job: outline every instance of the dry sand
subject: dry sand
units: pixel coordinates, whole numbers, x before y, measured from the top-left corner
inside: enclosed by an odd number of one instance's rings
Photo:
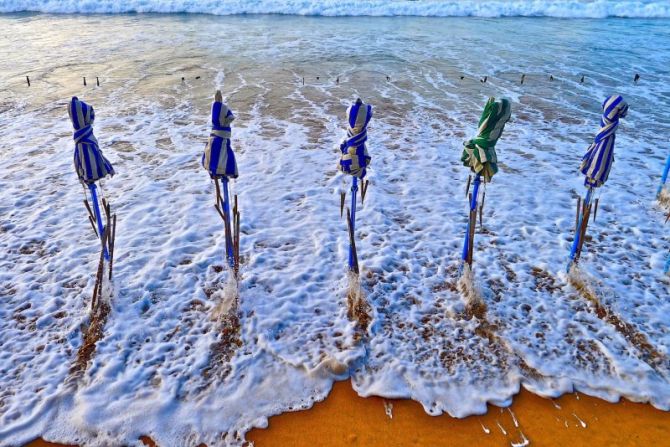
[[[456,419],[446,415],[435,417],[427,415],[418,403],[408,400],[389,400],[376,397],[361,398],[352,390],[348,381],[337,382],[328,398],[309,410],[282,414],[271,418],[268,429],[255,429],[246,436],[256,447],[275,446],[315,447],[320,446],[451,446],[482,445],[503,446],[524,445],[525,440],[532,446],[670,446],[670,413],[658,410],[649,405],[634,403],[624,400],[615,404],[577,393],[568,394],[554,400],[538,397],[524,390],[516,396],[510,409],[490,406],[487,415]],[[37,440],[27,445],[31,447],[62,446]]]

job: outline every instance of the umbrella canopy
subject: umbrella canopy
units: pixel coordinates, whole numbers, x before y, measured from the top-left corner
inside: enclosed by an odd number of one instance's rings
[[[371,162],[371,158],[368,153],[366,144],[367,138],[367,127],[369,122],[372,117],[372,106],[365,104],[359,99],[355,103],[347,109],[348,126],[347,131],[347,138],[341,143],[340,148],[341,152],[340,167],[341,171],[361,179],[365,177],[367,168]]]
[[[226,177],[231,178],[237,178],[239,174],[234,152],[231,146],[231,124],[235,117],[227,105],[223,103],[220,92],[217,92],[212,108],[212,128],[209,139],[202,157],[202,165],[210,174],[214,178]]]
[[[80,100],[76,97],[72,97],[71,101],[68,105],[68,113],[73,125],[75,131],[73,137],[75,141],[74,166],[80,180],[84,183],[90,184],[108,175],[113,176],[115,172],[111,164],[103,155],[98,145],[97,140],[93,134],[93,124],[95,116],[93,107]]]
[[[620,95],[614,95],[608,97],[603,104],[603,114],[601,118],[601,126],[595,137],[594,141],[589,147],[582,160],[580,170],[586,176],[585,181],[585,186],[592,187],[600,187],[607,181],[614,157],[615,132],[619,123],[619,118],[625,117],[628,111],[628,105]]]
[[[495,146],[503,131],[505,125],[509,120],[511,116],[511,105],[510,101],[504,98],[498,101],[490,97],[486,104],[479,122],[477,137],[465,142],[461,160],[465,166],[470,167],[474,173],[482,175],[485,182],[489,182],[494,174],[498,173],[497,160],[497,156],[495,150]]]

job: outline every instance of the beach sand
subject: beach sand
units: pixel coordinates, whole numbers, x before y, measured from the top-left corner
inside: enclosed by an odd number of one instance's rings
[[[669,439],[670,431],[670,413],[658,410],[649,405],[622,400],[618,403],[611,403],[579,393],[570,393],[555,399],[542,398],[524,390],[517,395],[509,409],[490,406],[487,414],[458,419],[445,415],[434,417],[426,414],[418,403],[410,400],[390,400],[377,397],[361,398],[352,389],[348,380],[336,383],[327,399],[307,411],[289,412],[270,418],[268,429],[253,429],[246,437],[255,447],[274,446],[403,446],[455,446],[470,445],[517,446],[522,445],[545,446],[556,445],[585,446],[660,446]],[[26,447],[62,446],[36,439]]]

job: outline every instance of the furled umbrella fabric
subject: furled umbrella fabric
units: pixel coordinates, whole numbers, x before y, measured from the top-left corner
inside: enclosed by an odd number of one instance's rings
[[[590,187],[600,187],[607,181],[614,158],[614,145],[616,136],[615,133],[619,123],[619,119],[625,117],[628,111],[628,105],[620,95],[611,95],[603,102],[603,114],[601,118],[601,126],[592,143],[583,157],[580,170],[585,176],[585,186]]]
[[[74,166],[79,178],[83,183],[90,184],[109,175],[113,176],[115,172],[110,162],[104,157],[96,139],[93,133],[93,124],[95,116],[93,107],[80,100],[76,97],[72,97],[68,105],[68,113],[75,131],[73,137],[75,141]]]
[[[509,120],[511,116],[511,106],[510,101],[504,98],[498,101],[491,97],[486,104],[479,122],[478,131],[478,136],[464,143],[464,148],[461,159],[464,165],[470,167],[474,173],[479,174],[483,177],[485,182],[490,182],[491,178],[498,172],[497,161],[497,155],[495,151],[495,146],[503,131],[505,125]]]
[[[364,103],[359,98],[355,103],[347,109],[348,126],[347,131],[347,137],[340,146],[341,153],[340,164],[340,168],[343,172],[362,179],[365,177],[367,168],[371,162],[371,158],[368,153],[366,144],[367,138],[367,127],[372,116],[372,106]]]
[[[231,124],[235,117],[227,105],[223,103],[222,99],[218,93],[212,107],[212,128],[209,139],[202,158],[202,166],[209,172],[212,177],[218,178],[225,177],[234,179],[238,177],[238,169],[235,156],[231,146]]]

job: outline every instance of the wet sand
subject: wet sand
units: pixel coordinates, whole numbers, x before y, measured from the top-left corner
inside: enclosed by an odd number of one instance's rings
[[[309,410],[283,414],[270,418],[268,429],[253,429],[246,437],[255,447],[274,446],[399,446],[438,446],[487,445],[499,446],[524,445],[543,446],[556,445],[585,446],[631,446],[666,445],[670,436],[670,413],[658,410],[649,405],[622,400],[615,404],[578,393],[567,394],[557,399],[545,399],[523,390],[515,397],[510,409],[490,406],[486,415],[456,419],[446,415],[435,417],[427,415],[418,403],[408,400],[389,400],[377,397],[361,398],[352,389],[348,381],[337,382],[328,398]],[[37,440],[28,447],[62,446]]]

